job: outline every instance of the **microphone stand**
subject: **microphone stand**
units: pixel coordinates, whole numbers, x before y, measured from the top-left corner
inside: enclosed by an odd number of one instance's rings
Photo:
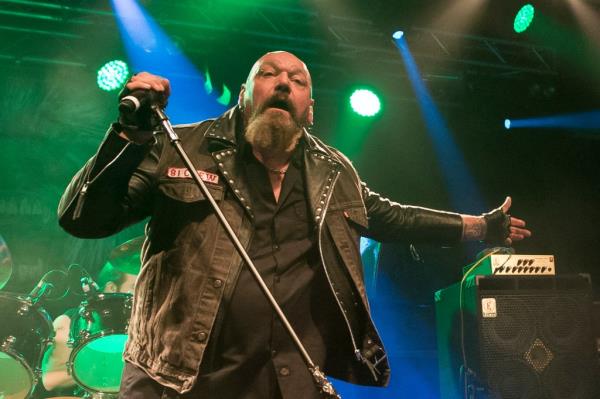
[[[174,130],[167,116],[164,112],[158,105],[154,104],[151,108],[159,120],[171,143],[180,157],[196,183],[205,197],[211,205],[219,221],[223,227],[237,251],[244,261],[261,290],[278,316],[287,332],[301,355],[314,381],[324,398],[341,399],[318,365],[315,365],[290,323],[266,285],[252,261],[203,181],[198,174],[196,169],[181,145],[180,139]]]

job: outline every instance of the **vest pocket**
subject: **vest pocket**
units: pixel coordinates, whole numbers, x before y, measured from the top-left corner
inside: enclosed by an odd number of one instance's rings
[[[198,186],[192,181],[164,181],[159,183],[158,188],[161,193],[170,198],[180,202],[191,203],[201,201],[206,199]],[[224,188],[219,185],[206,184],[210,193],[216,201],[222,200],[224,196]]]

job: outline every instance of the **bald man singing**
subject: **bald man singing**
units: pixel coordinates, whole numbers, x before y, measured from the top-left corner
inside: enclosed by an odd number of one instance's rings
[[[330,376],[361,385],[385,386],[391,377],[385,349],[369,314],[358,243],[361,235],[381,241],[427,242],[447,245],[469,240],[482,240],[509,245],[530,235],[523,221],[509,216],[510,197],[498,208],[480,216],[458,214],[395,203],[370,190],[344,155],[307,132],[314,119],[311,76],[305,64],[290,52],[270,52],[256,61],[240,91],[237,105],[215,119],[175,127],[185,150],[315,363]],[[192,180],[163,132],[155,130],[156,122],[147,106],[132,114],[122,114],[109,130],[96,155],[74,177],[60,202],[59,217],[61,226],[75,236],[92,238],[110,235],[149,216],[142,258],[143,265],[136,287],[120,395],[125,398],[282,399],[309,399],[321,397],[299,353],[213,214],[208,202]],[[141,72],[130,79],[122,96],[140,89],[164,102],[171,92],[167,78]]]

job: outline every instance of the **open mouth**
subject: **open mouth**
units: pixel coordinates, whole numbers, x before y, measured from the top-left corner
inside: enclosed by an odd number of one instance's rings
[[[290,112],[290,107],[288,103],[284,100],[275,100],[271,102],[270,102],[268,106],[268,108],[275,108],[280,109],[285,111]]]

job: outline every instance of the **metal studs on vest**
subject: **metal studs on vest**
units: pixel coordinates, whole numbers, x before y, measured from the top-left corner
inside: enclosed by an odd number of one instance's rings
[[[202,331],[201,332],[195,333],[192,337],[193,340],[200,343],[205,342],[208,336],[208,335],[206,332]]]

